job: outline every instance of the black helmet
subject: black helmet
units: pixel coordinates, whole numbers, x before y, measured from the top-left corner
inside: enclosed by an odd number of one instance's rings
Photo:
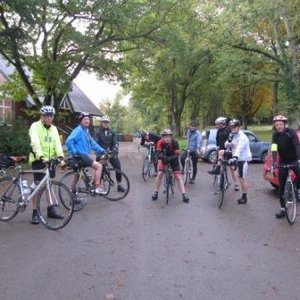
[[[88,117],[90,118],[91,117],[90,113],[86,112],[81,112],[79,116],[79,121],[82,121],[83,118]]]
[[[236,127],[236,126],[240,126],[240,121],[237,119],[233,119],[229,122],[229,126]]]

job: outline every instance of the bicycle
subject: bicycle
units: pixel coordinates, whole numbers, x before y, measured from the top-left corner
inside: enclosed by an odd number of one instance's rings
[[[174,197],[174,191],[175,181],[172,168],[170,164],[168,164],[165,166],[164,173],[164,185],[165,189],[164,193],[166,194],[166,204],[168,204],[170,196],[170,192]]]
[[[186,150],[187,155],[186,155],[184,168],[183,173],[183,180],[185,186],[189,180],[190,182],[193,178],[193,163],[191,157],[191,150]]]
[[[61,178],[61,182],[71,188],[71,192],[74,202],[74,211],[80,211],[87,204],[89,196],[96,196],[95,189],[93,183],[92,176],[89,176],[88,172],[88,168],[82,166],[82,162],[80,156],[75,156],[74,159],[69,160],[67,164],[73,170],[68,172]],[[113,153],[108,153],[108,154],[101,156],[99,161],[103,166],[101,181],[103,189],[106,190],[106,194],[100,195],[105,198],[112,201],[118,201],[126,197],[130,190],[130,183],[127,175],[123,172],[117,169],[109,167],[108,164],[109,158],[112,157]],[[121,178],[126,192],[119,192],[118,187],[117,178]]]
[[[285,185],[283,199],[284,197],[286,216],[287,220],[290,225],[294,224],[296,217],[296,209],[297,211],[296,204],[297,200],[295,188],[294,183],[292,178],[293,170],[291,170],[295,167],[298,167],[298,164],[279,164],[274,167],[280,168],[284,168],[288,170],[288,174]]]
[[[157,165],[157,158],[155,154],[155,146],[154,142],[150,142],[146,144],[147,149],[146,156],[143,163],[142,176],[144,181],[146,182],[149,177],[151,177],[151,173],[153,173],[153,168],[155,171],[155,165]]]
[[[49,167],[54,168],[61,162],[57,159],[52,159],[48,162],[46,162],[47,168],[40,170],[22,170],[22,165],[17,165],[15,169],[15,177],[4,176],[0,180],[0,221],[8,221],[12,219],[20,212],[25,211],[28,204],[35,196],[37,200],[37,211],[40,222],[47,228],[51,230],[57,230],[62,228],[68,224],[72,218],[74,206],[71,194],[68,188],[63,184],[61,182],[50,179]],[[22,176],[36,173],[45,174],[44,178],[39,183],[34,189],[30,188],[27,184],[25,185],[26,180]],[[48,217],[48,207],[53,204],[59,211],[63,215],[63,219],[56,219]],[[20,163],[25,160],[19,160]]]

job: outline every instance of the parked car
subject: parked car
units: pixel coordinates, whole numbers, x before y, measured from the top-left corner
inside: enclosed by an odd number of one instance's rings
[[[270,148],[270,146],[267,154],[266,159],[263,166],[263,176],[266,181],[270,182],[270,183],[274,188],[278,188],[279,186],[279,181],[278,170],[279,169],[275,168],[272,175],[270,172],[272,164],[272,154]],[[300,142],[300,131],[297,132],[297,134]],[[295,176],[297,175],[293,174],[293,180],[297,177]],[[277,164],[279,160],[279,157],[277,154]]]
[[[210,129],[206,129],[202,134],[202,138],[200,146],[200,158],[211,163],[215,162],[217,156],[216,145],[216,138],[217,128],[212,128]],[[242,130],[247,136],[249,140],[250,144],[250,148],[252,155],[252,160],[257,161],[264,162],[267,154],[270,143],[261,141],[252,131],[246,130]]]

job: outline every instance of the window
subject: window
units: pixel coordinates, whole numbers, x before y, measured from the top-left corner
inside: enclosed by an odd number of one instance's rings
[[[12,119],[12,101],[9,99],[5,98],[1,100],[0,101],[0,124],[10,124]]]

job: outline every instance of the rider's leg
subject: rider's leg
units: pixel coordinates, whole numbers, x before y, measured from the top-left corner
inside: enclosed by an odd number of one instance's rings
[[[288,174],[288,170],[285,168],[279,168],[279,195],[280,205],[281,207],[279,211],[275,213],[276,218],[281,218],[285,217],[286,214],[285,209],[284,193],[285,185]]]
[[[225,159],[224,158],[224,154],[225,150],[217,150],[218,155],[217,156],[218,160],[217,158],[217,163],[216,167],[212,170],[209,170],[208,173],[214,175],[218,175],[220,174],[221,164],[221,160]]]
[[[248,184],[246,179],[247,175],[248,167],[248,162],[244,161],[239,161],[238,164],[238,171],[239,179],[242,191],[242,193],[243,193],[241,198],[237,200],[238,204],[243,204],[247,203]]]
[[[234,166],[230,166],[230,169],[232,178],[234,185],[234,189],[235,191],[239,191],[238,177],[238,173]]]
[[[197,173],[198,156],[197,153],[193,152],[192,152],[191,156],[193,165],[193,170],[192,179],[195,180]]]

